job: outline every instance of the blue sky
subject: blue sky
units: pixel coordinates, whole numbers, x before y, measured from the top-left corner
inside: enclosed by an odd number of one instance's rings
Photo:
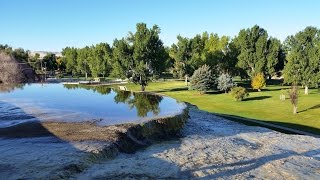
[[[217,33],[220,35],[236,36],[240,29],[251,27],[256,24],[266,29],[270,35],[278,38],[283,41],[287,36],[295,33],[310,25],[320,28],[320,0],[314,0],[197,0],[0,0],[0,44],[8,44],[14,47],[21,47],[32,50],[61,51],[62,47],[70,46],[81,47],[102,42],[107,42],[111,44],[115,38],[127,37],[128,31],[135,31],[135,25],[139,22],[146,22],[150,28],[154,23],[161,27],[161,37],[165,45],[170,45],[176,42],[176,37],[179,33],[183,36],[191,37],[197,34],[205,31]]]

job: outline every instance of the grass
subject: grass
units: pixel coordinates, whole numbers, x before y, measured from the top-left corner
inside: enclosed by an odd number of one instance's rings
[[[146,87],[146,91],[161,93],[181,101],[187,102],[191,104],[196,105],[199,109],[210,112],[215,113],[231,115],[263,121],[300,130],[306,131],[317,134],[320,134],[320,92],[316,89],[311,89],[309,95],[303,95],[303,89],[300,90],[298,109],[298,114],[292,114],[292,108],[293,108],[287,95],[285,101],[280,101],[279,97],[282,89],[287,89],[290,87],[277,85],[271,85],[265,88],[260,92],[250,92],[250,96],[241,102],[237,102],[228,94],[216,92],[210,92],[207,94],[200,95],[197,91],[189,91],[183,81],[166,81],[164,82],[152,82]],[[133,84],[126,85],[129,90],[138,91],[140,90],[140,86]]]

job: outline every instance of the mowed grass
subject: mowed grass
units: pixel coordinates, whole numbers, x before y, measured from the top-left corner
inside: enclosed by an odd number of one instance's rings
[[[189,91],[183,81],[167,81],[163,82],[152,82],[146,87],[146,91],[161,93],[181,101],[187,102],[191,104],[196,105],[199,109],[210,112],[222,114],[232,115],[263,121],[310,132],[320,134],[320,92],[316,89],[311,89],[309,95],[304,95],[303,89],[300,89],[298,108],[298,114],[292,114],[292,106],[285,91],[286,101],[280,101],[279,97],[283,89],[288,89],[288,86],[271,85],[265,88],[260,92],[250,92],[250,96],[243,101],[237,103],[229,94],[214,92],[200,95],[198,91]],[[126,85],[129,90],[140,91],[140,86],[133,84]]]

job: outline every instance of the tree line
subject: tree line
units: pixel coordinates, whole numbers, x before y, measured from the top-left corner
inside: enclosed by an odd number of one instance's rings
[[[157,78],[162,76],[164,72],[170,73],[176,78],[183,78],[186,76],[191,76],[195,70],[204,65],[207,65],[215,71],[232,76],[239,76],[242,78],[253,79],[256,75],[261,74],[266,78],[270,78],[274,76],[284,76],[284,83],[303,85],[306,89],[306,94],[309,87],[314,87],[318,86],[320,77],[320,31],[318,28],[309,26],[294,35],[289,35],[283,43],[276,38],[270,37],[265,29],[256,25],[250,28],[240,30],[238,34],[232,38],[212,33],[205,32],[189,38],[178,35],[176,43],[169,47],[164,46],[162,41],[159,36],[161,31],[157,24],[150,28],[144,23],[138,23],[136,26],[136,32],[129,32],[127,37],[114,40],[112,45],[105,43],[101,43],[83,48],[67,47],[62,50],[62,58],[50,57],[46,60],[51,70],[58,70],[67,74],[80,76],[88,74],[93,77],[110,76],[120,78],[128,78],[135,82],[140,84],[143,91],[150,77]],[[15,52],[22,59],[26,59],[23,53]],[[28,62],[37,61],[36,57],[29,57]],[[8,49],[8,47],[4,48],[0,46],[1,49]]]

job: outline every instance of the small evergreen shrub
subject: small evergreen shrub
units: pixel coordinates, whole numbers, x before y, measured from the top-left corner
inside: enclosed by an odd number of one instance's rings
[[[226,94],[227,92],[227,91],[236,85],[233,81],[231,76],[227,73],[224,73],[222,74],[218,77],[217,82],[218,83],[217,86],[218,89],[225,92]]]
[[[200,93],[204,93],[214,88],[215,84],[215,77],[211,70],[210,71],[210,67],[206,65],[201,66],[201,67],[194,71],[194,73],[191,78],[190,81],[190,90],[196,90],[200,92]]]
[[[243,87],[235,87],[233,88],[232,88],[230,93],[235,100],[238,101],[242,101],[244,98],[249,96],[249,94],[245,88]]]
[[[251,84],[252,88],[257,90],[260,91],[261,91],[262,88],[266,86],[266,81],[264,76],[263,73],[257,73],[253,78]]]

